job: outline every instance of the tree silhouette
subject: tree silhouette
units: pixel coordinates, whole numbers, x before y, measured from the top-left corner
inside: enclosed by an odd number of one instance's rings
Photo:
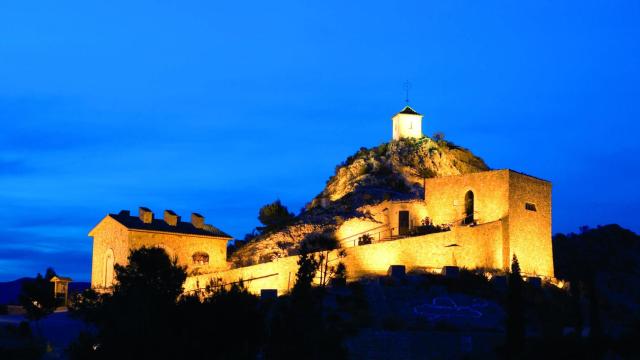
[[[330,321],[324,316],[322,304],[326,289],[322,287],[313,287],[313,281],[321,265],[322,258],[314,256],[308,248],[303,245],[298,262],[299,267],[296,277],[296,281],[289,297],[280,298],[273,312],[273,317],[268,327],[268,339],[265,345],[265,359],[346,359],[346,352],[342,344],[343,334],[336,327],[334,323]]]
[[[281,204],[280,200],[277,200],[260,208],[258,219],[265,226],[256,228],[262,233],[267,233],[279,230],[290,224],[295,217],[293,213],[290,213],[286,207]]]
[[[171,259],[162,248],[142,248],[131,251],[126,266],[117,264],[115,268],[116,282],[111,295],[103,295],[99,305],[87,303],[94,307],[90,310],[93,314],[84,314],[85,318],[93,320],[98,331],[93,342],[87,339],[85,334],[76,345],[71,357],[79,358],[88,352],[87,348],[92,342],[95,347],[91,353],[95,358],[156,358],[179,357],[179,350],[175,343],[176,327],[178,323],[176,302],[183,289],[182,286],[186,276],[185,268],[177,265],[177,259]]]
[[[56,300],[53,291],[53,285],[50,281],[56,274],[52,268],[48,268],[44,277],[39,272],[35,279],[30,279],[23,282],[19,297],[19,301],[25,310],[28,319],[36,322],[36,326],[38,330],[39,335],[42,335],[40,329],[39,320],[54,312],[56,305]]]
[[[513,358],[518,356],[522,351],[524,347],[525,337],[524,305],[523,292],[524,285],[520,272],[520,266],[516,255],[514,253],[512,261],[511,270],[508,279],[507,308],[506,329],[506,349],[508,358]]]

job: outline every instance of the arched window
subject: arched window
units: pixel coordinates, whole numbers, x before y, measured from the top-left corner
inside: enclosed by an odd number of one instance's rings
[[[202,252],[201,251],[197,252],[192,255],[193,263],[196,265],[205,265],[209,263],[209,256],[206,252]]]
[[[475,223],[474,222],[474,195],[473,193],[470,189],[465,195],[465,217],[463,223],[466,225]]]
[[[112,249],[108,249],[105,254],[104,271],[104,282],[103,284],[105,288],[111,287],[113,285],[114,271],[114,257]]]

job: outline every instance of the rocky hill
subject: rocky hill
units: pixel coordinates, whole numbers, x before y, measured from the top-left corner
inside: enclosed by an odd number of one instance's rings
[[[368,216],[360,209],[366,205],[373,205],[385,200],[420,199],[424,196],[424,182],[426,178],[454,175],[484,171],[489,169],[483,160],[466,149],[439,138],[423,137],[419,139],[405,139],[382,144],[372,148],[362,148],[336,167],[335,173],[327,182],[325,187],[305,208],[296,218],[293,224],[277,232],[261,235],[255,238],[234,253],[230,260],[238,267],[272,260],[276,258],[296,254],[301,240],[310,232],[333,232],[340,223],[351,218]]]

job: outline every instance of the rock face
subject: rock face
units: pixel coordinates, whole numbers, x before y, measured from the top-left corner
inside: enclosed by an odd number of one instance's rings
[[[280,231],[265,235],[258,236],[246,245],[240,248],[230,257],[234,267],[242,267],[264,262],[273,261],[280,258],[297,254],[300,242],[310,233],[318,232],[331,231],[335,226],[328,225],[298,223],[287,227]]]
[[[371,149],[362,148],[354,155],[350,157],[342,164],[337,167],[335,175],[329,179],[325,188],[317,198],[327,198],[332,201],[338,200],[351,193],[370,188],[378,188],[383,191],[389,191],[408,194],[412,197],[421,197],[423,189],[422,185],[423,175],[427,177],[456,175],[489,170],[484,161],[467,150],[443,140],[435,141],[427,137],[419,139],[404,139],[383,144]],[[310,206],[318,205],[317,201]]]
[[[354,218],[367,218],[367,213],[363,209],[368,205],[373,205],[385,200],[424,199],[424,188],[423,183],[425,178],[464,174],[489,170],[484,161],[467,150],[444,140],[435,140],[428,137],[417,139],[405,139],[382,144],[373,148],[363,148],[336,167],[335,173],[328,181],[323,191],[307,204],[304,211],[297,216],[294,224],[280,231],[270,234],[260,235],[234,253],[230,258],[234,266],[244,266],[273,260],[277,258],[296,254],[301,240],[310,232],[332,232],[346,220]]]

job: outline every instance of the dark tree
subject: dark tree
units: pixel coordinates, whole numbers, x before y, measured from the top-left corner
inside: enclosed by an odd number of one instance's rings
[[[346,352],[343,346],[343,335],[336,325],[325,316],[322,305],[324,296],[326,290],[322,287],[313,287],[313,281],[321,265],[319,260],[307,248],[303,247],[298,263],[299,267],[296,277],[296,281],[289,297],[280,298],[273,312],[273,316],[268,327],[268,340],[265,345],[265,358],[270,359],[346,359]]]
[[[21,292],[19,296],[19,301],[26,311],[28,320],[36,321],[36,324],[39,328],[38,321],[44,317],[50,314],[55,310],[56,304],[56,300],[53,291],[53,285],[50,281],[56,274],[52,268],[48,268],[44,277],[39,272],[35,279],[26,280],[22,285]]]
[[[183,291],[183,284],[186,278],[186,268],[177,265],[177,258],[170,259],[164,249],[155,247],[149,248],[144,247],[131,252],[128,258],[129,265],[124,266],[115,264],[116,279],[116,283],[114,287],[114,296],[125,297],[140,297],[161,303],[175,304],[177,298]]]
[[[346,266],[341,262],[336,266],[334,274],[331,280],[334,285],[342,286],[346,285],[347,275],[346,270]]]
[[[589,340],[590,348],[593,358],[600,359],[604,357],[604,336],[600,313],[600,309],[595,277],[591,277],[585,284],[587,296],[589,304],[589,323],[590,327],[589,336]]]
[[[300,248],[301,255],[305,257],[310,256],[315,264],[315,271],[317,272],[318,284],[323,287],[327,286],[335,276],[340,260],[346,256],[344,251],[338,251],[334,257],[331,251],[339,248],[340,244],[336,238],[332,233],[324,232],[319,233],[310,233],[302,241]]]
[[[97,329],[96,337],[88,339],[86,334],[74,345],[71,357],[79,358],[90,352],[94,358],[161,358],[180,357],[179,344],[175,341],[178,322],[176,307],[177,299],[183,290],[182,286],[186,276],[185,269],[177,265],[177,259],[171,259],[162,248],[142,248],[131,251],[127,266],[115,265],[116,279],[113,294],[102,296],[99,306],[93,303],[94,299],[89,299],[87,303],[88,313],[82,314],[86,319],[94,322]],[[96,349],[87,349],[88,345]]]
[[[178,304],[178,310],[180,323],[175,326],[180,328],[179,335],[174,341],[180,345],[181,349],[180,358],[245,359],[256,359],[263,340],[264,326],[264,318],[259,298],[248,292],[241,282],[226,286],[217,286],[211,283],[203,299],[196,296],[184,296]]]
[[[507,308],[506,329],[506,350],[508,358],[515,358],[522,353],[525,341],[525,330],[524,307],[523,289],[524,287],[523,280],[521,276],[519,263],[515,254],[512,260],[511,271],[508,278]]]
[[[264,226],[257,229],[262,233],[267,233],[279,230],[290,224],[295,218],[294,214],[289,212],[287,208],[281,204],[280,200],[276,200],[275,202],[263,206],[259,211],[258,219]]]
[[[311,251],[303,244],[297,264],[298,264],[298,270],[296,274],[296,279],[292,291],[293,294],[299,297],[308,296],[311,290],[314,278],[319,267],[319,262]]]

